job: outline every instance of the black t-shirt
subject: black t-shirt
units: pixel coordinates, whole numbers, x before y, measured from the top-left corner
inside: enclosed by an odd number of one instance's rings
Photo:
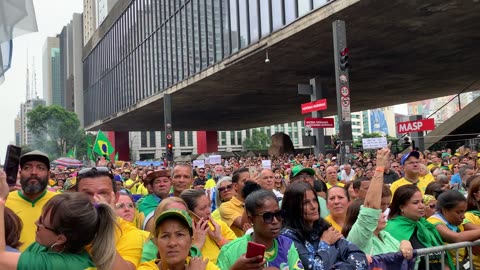
[[[437,252],[439,253],[431,254],[429,257],[429,269],[432,270],[442,270],[441,263],[441,254],[444,253],[445,263],[446,266],[447,264],[447,254],[444,252]],[[418,240],[417,235],[417,229],[415,229],[414,233],[413,233],[411,238],[409,239],[411,243],[413,248],[416,249],[425,248],[425,246]],[[420,258],[420,262],[418,268],[418,270],[423,270],[427,269],[426,266],[426,256],[421,256]]]

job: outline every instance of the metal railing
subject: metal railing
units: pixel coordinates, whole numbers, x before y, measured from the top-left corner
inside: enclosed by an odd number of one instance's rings
[[[419,257],[425,256],[426,265],[426,269],[428,270],[430,269],[429,264],[429,256],[440,253],[441,255],[441,260],[442,270],[445,266],[445,252],[451,250],[455,250],[455,258],[456,266],[455,264],[456,269],[462,269],[464,268],[459,268],[460,264],[460,260],[459,251],[462,249],[467,249],[468,254],[470,269],[474,269],[473,266],[473,260],[472,247],[476,246],[480,246],[480,240],[472,242],[462,242],[433,247],[418,249],[415,251],[418,258]]]

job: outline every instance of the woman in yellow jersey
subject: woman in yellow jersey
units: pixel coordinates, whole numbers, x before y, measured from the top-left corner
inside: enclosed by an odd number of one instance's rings
[[[188,269],[203,270],[218,270],[217,266],[200,256],[192,257],[188,255],[193,242],[193,232],[192,221],[186,210],[174,209],[170,209],[162,212],[155,220],[155,228],[153,236],[159,251],[160,258],[152,261],[142,263],[137,269],[140,270],[164,270],[171,269],[184,270]]]
[[[350,199],[348,192],[345,188],[338,186],[334,186],[327,191],[327,207],[330,213],[325,219],[325,221],[329,222],[333,227],[337,231],[341,232],[346,218],[346,214]]]
[[[5,202],[9,193],[9,188],[6,182],[6,174],[0,170],[0,269],[4,270],[25,269],[73,269],[77,270],[90,269],[111,269],[116,254],[115,243],[110,240],[114,238],[116,214],[108,204],[92,204],[88,196],[82,193],[65,193],[55,196],[44,206],[42,214],[37,221],[36,241],[32,244],[22,253],[14,253],[6,251],[4,214]],[[84,248],[91,243],[91,256]]]

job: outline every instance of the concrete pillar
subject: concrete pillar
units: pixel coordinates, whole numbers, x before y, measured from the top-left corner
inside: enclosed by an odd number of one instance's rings
[[[217,131],[197,131],[197,148],[198,154],[209,153],[218,151],[218,135]]]

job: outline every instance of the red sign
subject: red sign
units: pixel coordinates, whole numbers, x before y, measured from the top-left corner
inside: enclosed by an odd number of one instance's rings
[[[334,119],[332,118],[305,118],[304,123],[305,121],[305,126],[308,126],[312,128],[333,128],[334,126]]]
[[[301,107],[301,113],[304,114],[316,111],[325,110],[327,109],[327,100],[325,99],[321,99],[319,100],[307,103],[302,104]]]
[[[429,119],[426,119],[413,121],[397,123],[397,132],[400,133],[407,133],[425,131],[430,130],[434,130],[435,126],[433,117]]]

